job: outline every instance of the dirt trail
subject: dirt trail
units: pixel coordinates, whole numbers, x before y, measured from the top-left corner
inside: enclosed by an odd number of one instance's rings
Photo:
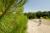
[[[39,23],[39,19],[28,20],[28,25],[27,26],[28,26],[27,31],[28,33],[50,33],[50,25],[47,24],[45,23],[45,20],[42,19],[42,23],[38,26]],[[44,22],[44,23],[43,23]]]

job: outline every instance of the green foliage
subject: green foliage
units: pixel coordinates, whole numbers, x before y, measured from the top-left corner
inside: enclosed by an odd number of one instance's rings
[[[19,14],[16,21],[18,22],[18,26],[17,29],[18,27],[17,33],[19,32],[20,33],[26,33],[26,31],[25,31],[27,27],[27,20],[26,16],[21,16],[23,15],[20,16]],[[19,22],[19,20],[20,20],[20,21]]]
[[[46,19],[46,18],[50,18],[50,11],[46,12],[47,11],[41,12],[39,11],[34,13],[28,12],[30,13],[25,13],[23,14],[28,15],[26,16],[30,19],[38,18],[42,17]]]
[[[11,11],[13,7],[15,9],[20,7],[23,6],[26,2],[28,0],[0,0],[1,3],[0,6],[2,6],[0,9],[2,13],[1,17],[0,15],[1,19],[3,15],[4,16],[10,9]],[[15,10],[14,9],[14,11],[15,11]]]
[[[0,14],[1,12],[0,17],[0,33],[26,33],[26,27],[27,29],[26,23],[27,25],[27,19],[25,15],[24,17],[23,10],[23,5],[25,4],[26,0],[0,0]]]
[[[25,33],[26,31],[25,32],[26,28],[27,20],[26,16],[22,15],[13,15],[12,13],[9,15],[5,15],[0,22],[0,33]]]

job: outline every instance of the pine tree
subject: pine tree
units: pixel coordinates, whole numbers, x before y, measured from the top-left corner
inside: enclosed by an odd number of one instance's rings
[[[26,31],[27,26],[26,28],[27,23],[27,19],[25,15],[24,17],[23,10],[23,6],[26,2],[28,0],[0,0],[0,33],[25,33]]]

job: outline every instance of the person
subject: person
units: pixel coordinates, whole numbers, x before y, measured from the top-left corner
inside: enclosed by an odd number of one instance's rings
[[[41,22],[41,18],[40,17],[38,26],[40,26],[42,21]]]

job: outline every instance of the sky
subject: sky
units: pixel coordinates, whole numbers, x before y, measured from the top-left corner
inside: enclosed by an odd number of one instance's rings
[[[32,12],[43,11],[50,11],[50,0],[28,0],[24,7],[24,12]]]

